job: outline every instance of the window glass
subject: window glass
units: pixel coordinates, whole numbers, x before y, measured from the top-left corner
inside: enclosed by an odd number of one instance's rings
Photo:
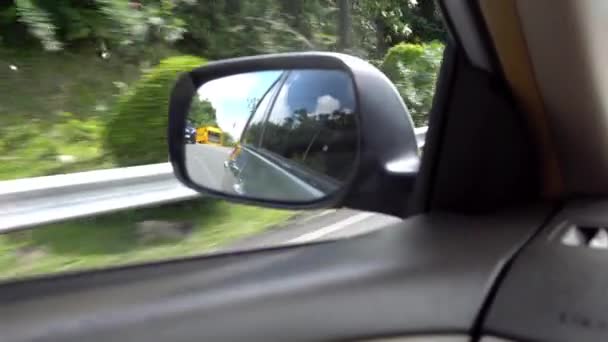
[[[256,105],[254,101],[251,106],[255,108],[252,116],[243,133],[242,140],[244,144],[251,145],[258,145],[262,136],[263,130],[263,125],[262,125],[275,92],[275,88],[279,86],[281,82],[280,77],[263,96],[261,100]]]
[[[349,174],[348,166],[353,165],[356,151],[357,137],[354,111],[356,107],[353,85],[350,76],[344,72],[336,70],[295,70],[290,73],[281,88],[271,110],[262,143],[264,149],[291,160],[318,172],[342,180]]]
[[[25,194],[20,206],[10,191],[0,194],[0,258],[0,279],[98,268],[184,257],[226,249],[255,248],[288,243],[338,238],[368,231],[367,227],[380,227],[386,218],[371,214],[334,232],[321,236],[310,233],[360,214],[347,210],[291,211],[240,205],[204,196],[186,200],[176,199],[182,188],[172,176],[167,159],[167,127],[168,97],[178,76],[211,61],[254,55],[315,50],[341,52],[359,57],[378,67],[395,84],[417,127],[426,126],[446,36],[435,1],[242,0],[238,1],[152,0],[79,1],[11,0],[0,3],[0,182],[0,189],[35,189],[45,183],[51,190]],[[262,89],[249,104],[233,102],[238,89],[226,89],[216,96],[226,101],[219,107],[200,100],[201,110],[210,118],[230,109],[239,118],[231,121],[219,138],[212,132],[206,140],[221,140],[221,146],[211,146],[210,151],[238,156],[240,143],[258,148],[264,155],[291,162],[309,173],[320,171],[340,180],[352,171],[344,169],[354,155],[344,152],[357,150],[346,145],[356,143],[352,129],[357,109],[351,86],[339,72],[327,74],[321,83],[313,70],[291,73],[280,90],[278,82],[264,97]],[[163,195],[150,196],[143,190],[142,198],[165,198],[166,202],[143,206],[99,195],[98,207],[117,209],[109,212],[62,209],[54,196],[88,188],[84,184],[99,176],[107,171],[116,184],[129,184],[131,179],[163,180],[157,187],[146,184],[123,188],[139,194],[141,189],[167,190]],[[7,213],[19,213],[29,203],[39,211],[27,216],[53,218],[22,232],[3,230],[12,220]],[[193,121],[185,132],[191,147],[197,147],[197,126]],[[290,85],[299,77],[306,86],[296,92]],[[102,192],[109,183],[91,185]],[[63,220],[59,214],[84,216]],[[261,126],[269,113],[269,127]],[[248,131],[242,133],[252,112]]]

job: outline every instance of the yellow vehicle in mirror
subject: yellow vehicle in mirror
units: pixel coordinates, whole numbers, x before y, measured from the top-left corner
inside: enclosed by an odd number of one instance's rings
[[[221,129],[217,127],[211,126],[204,126],[197,128],[196,137],[196,142],[200,144],[207,144],[221,146],[223,143],[223,133]]]

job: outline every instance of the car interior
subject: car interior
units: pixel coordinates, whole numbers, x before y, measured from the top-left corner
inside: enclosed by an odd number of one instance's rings
[[[608,300],[605,289],[608,279],[602,268],[608,255],[608,201],[608,154],[603,154],[606,144],[608,73],[604,67],[608,52],[603,46],[608,3],[597,0],[438,0],[450,36],[441,67],[424,149],[418,159],[412,124],[391,122],[390,88],[372,69],[348,57],[315,53],[257,57],[214,63],[190,73],[212,79],[226,73],[280,66],[294,68],[318,64],[351,72],[358,87],[361,145],[357,175],[337,195],[300,204],[260,199],[242,199],[198,186],[188,178],[183,159],[184,113],[175,114],[189,105],[192,84],[181,79],[174,90],[169,123],[171,155],[176,174],[186,185],[208,194],[238,202],[288,208],[347,207],[390,214],[404,219],[371,233],[340,240],[217,253],[211,255],[107,269],[25,278],[0,284],[0,341],[393,341],[608,341]],[[411,158],[411,167],[394,171],[383,158],[389,154]],[[385,150],[374,143],[379,127],[384,127],[381,142],[393,141]]]

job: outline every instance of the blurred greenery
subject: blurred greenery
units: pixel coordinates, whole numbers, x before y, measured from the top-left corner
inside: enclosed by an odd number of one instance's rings
[[[167,130],[169,94],[177,78],[181,73],[189,71],[206,63],[204,59],[192,56],[176,56],[162,60],[159,65],[148,72],[127,91],[121,95],[115,110],[108,116],[104,139],[104,146],[118,166],[128,166],[164,162],[168,162]]]
[[[193,126],[197,128],[203,126],[218,126],[216,120],[216,110],[209,101],[205,100],[193,99],[190,109],[188,118]]]
[[[182,203],[118,213],[50,225],[33,230],[12,233],[0,236],[0,278],[20,277],[53,272],[63,272],[182,257],[200,254],[221,248],[235,241],[273,228],[292,217],[295,213],[291,211],[272,209],[264,209],[241,205],[232,205],[225,202],[208,199],[203,199]],[[147,220],[166,220],[193,223],[193,230],[188,236],[175,240],[144,240],[136,227],[137,223]]]
[[[402,43],[390,48],[383,61],[380,67],[396,86],[405,102],[410,113],[417,127],[427,125],[428,118],[428,114],[431,108],[433,96],[435,92],[435,87],[438,69],[441,63],[444,47],[442,43],[434,41],[420,44]]]
[[[104,156],[100,138],[104,126],[95,119],[81,119],[68,112],[57,113],[56,123],[50,123],[39,120],[32,120],[26,125],[0,127],[1,138],[0,143],[0,159],[2,163],[0,170],[0,179],[4,179],[72,172],[107,167],[111,165]]]
[[[343,51],[365,58],[382,69],[395,82],[417,125],[424,125],[431,101],[445,33],[434,0],[342,0],[346,7],[340,7],[337,0],[217,0],[211,1],[181,0],[90,0],[80,1],[8,0],[0,3],[0,172],[0,180],[122,165],[133,165],[166,160],[165,132],[167,99],[171,85],[179,73],[214,59],[273,52],[311,50]],[[70,124],[88,128],[89,133],[75,137],[68,134]],[[61,113],[71,113],[69,118]]]

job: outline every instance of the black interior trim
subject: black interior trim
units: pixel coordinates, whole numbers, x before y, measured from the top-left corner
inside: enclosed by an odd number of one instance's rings
[[[527,245],[537,237],[554,218],[556,213],[561,210],[561,206],[557,205],[547,216],[542,224],[538,228],[537,230],[518,246],[516,248],[511,256],[498,271],[496,278],[491,287],[486,300],[480,310],[473,327],[471,337],[473,341],[480,339],[487,333],[484,329],[485,322],[487,318],[489,310],[491,310],[501,286],[506,278],[514,263]]]
[[[463,212],[483,212],[538,199],[540,194],[539,163],[524,115],[518,110],[509,97],[505,95],[504,86],[497,82],[494,76],[482,70],[472,67],[466,59],[459,59],[451,95],[444,117],[440,154],[434,157],[438,164],[431,196],[431,210]]]
[[[519,246],[535,232],[550,211],[548,206],[538,205],[475,216],[444,213],[414,216],[402,222],[363,236],[323,243],[273,248],[248,252],[231,253],[68,275],[58,275],[0,284],[0,323],[3,341],[103,341],[136,340],[141,341],[262,340],[269,341],[340,340],[436,333],[469,333],[499,270]]]
[[[406,203],[405,213],[404,217],[429,211],[431,207],[431,195],[433,192],[434,180],[436,179],[438,170],[438,159],[441,154],[442,139],[445,133],[446,114],[450,102],[457,72],[458,60],[463,57],[462,52],[454,42],[448,41],[444,51],[442,64],[438,75],[435,94],[429,116],[428,130],[425,139],[419,172],[417,176],[413,194]]]
[[[566,202],[563,207],[534,239],[523,250],[513,263],[508,275],[500,286],[493,304],[489,311],[483,326],[484,333],[518,340],[563,342],[568,341],[608,341],[608,319],[606,319],[608,274],[605,269],[608,262],[608,249],[563,245],[555,235],[556,230],[562,230],[564,222],[582,222],[602,227],[608,226],[608,198],[579,198]]]

